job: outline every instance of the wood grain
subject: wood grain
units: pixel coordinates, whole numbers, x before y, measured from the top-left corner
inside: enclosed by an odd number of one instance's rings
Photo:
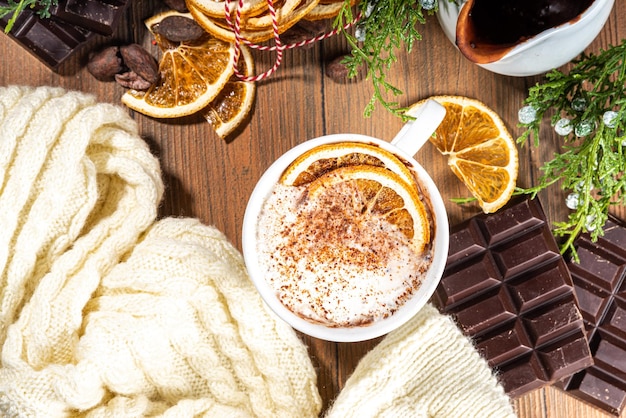
[[[370,81],[336,83],[324,75],[324,65],[333,58],[349,51],[344,38],[332,37],[309,48],[286,51],[282,65],[272,77],[257,84],[257,98],[249,119],[234,137],[224,140],[218,138],[205,121],[195,117],[169,121],[157,120],[129,111],[138,124],[141,133],[160,160],[167,189],[159,215],[195,217],[222,230],[237,247],[241,248],[241,226],[247,200],[256,182],[266,168],[280,155],[291,147],[308,139],[326,134],[350,132],[391,139],[401,127],[401,121],[378,106],[370,118],[363,117],[363,111],[372,94]],[[541,77],[514,78],[493,74],[474,65],[463,58],[445,36],[433,15],[419,29],[424,39],[416,43],[410,53],[398,52],[399,59],[389,73],[389,80],[404,92],[396,98],[403,106],[435,94],[463,95],[479,99],[498,112],[513,135],[518,136],[517,115],[529,87],[540,81]],[[51,71],[5,35],[0,35],[0,53],[2,57],[1,84],[56,85],[93,94],[101,101],[119,104],[123,89],[115,84],[99,82],[90,76],[84,67],[90,51],[111,43],[137,42],[158,53],[142,21],[164,7],[154,0],[132,3],[118,29],[110,38],[96,37],[56,72]],[[333,344],[302,335],[318,373],[319,389],[326,406],[330,404],[365,353],[374,347],[379,340],[355,344]],[[600,418],[608,415],[550,387],[535,391],[513,401],[521,418]],[[474,205],[460,206],[449,201],[454,197],[465,197],[469,194],[448,168],[446,160],[428,143],[416,157],[436,181],[443,195],[452,225],[479,212]],[[539,148],[530,145],[520,148],[519,186],[531,186],[540,174],[538,169],[559,147],[559,141],[546,124]],[[626,2],[618,1],[604,30],[587,51],[597,51],[626,37]],[[549,192],[539,195],[550,220],[561,220],[566,216],[563,193],[555,187]],[[274,54],[255,51],[257,73],[273,66]],[[622,217],[625,213],[624,208],[615,208],[614,212]]]

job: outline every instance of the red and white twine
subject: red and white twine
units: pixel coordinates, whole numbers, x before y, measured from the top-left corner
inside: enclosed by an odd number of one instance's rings
[[[239,0],[235,9],[235,20],[233,24],[230,13],[230,8],[231,0],[225,0],[225,18],[228,25],[235,37],[235,57],[233,65],[235,74],[240,80],[252,82],[262,80],[273,74],[281,64],[283,56],[283,50],[300,47],[314,43],[330,37],[336,35],[340,29],[335,29],[329,32],[301,41],[289,44],[283,44],[280,38],[278,20],[276,10],[274,6],[274,0],[267,0],[269,14],[271,18],[274,43],[274,45],[262,45],[256,44],[242,37],[241,30],[241,20],[242,16],[241,11],[244,5],[244,0]],[[242,44],[254,49],[265,51],[275,51],[276,55],[274,65],[269,69],[264,72],[257,75],[249,76],[241,73],[238,64],[241,54],[241,48]],[[360,17],[360,13],[353,21],[344,25],[342,29],[345,30],[352,26]]]

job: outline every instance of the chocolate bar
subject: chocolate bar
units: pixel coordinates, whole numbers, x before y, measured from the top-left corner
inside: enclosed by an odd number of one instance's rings
[[[575,292],[583,318],[594,361],[593,365],[555,385],[568,393],[597,407],[615,416],[619,416],[626,406],[626,225],[612,215],[605,225],[602,236],[594,243],[589,234],[584,234],[578,237],[575,244],[579,262],[569,261],[568,266],[572,276]]]
[[[59,0],[57,5],[51,12],[55,17],[68,23],[88,29],[93,32],[107,36],[112,34],[127,4],[125,0]]]
[[[50,9],[51,17],[43,18],[38,15],[36,9],[27,8],[20,13],[8,35],[18,44],[30,52],[41,61],[55,71],[62,63],[77,51],[95,34],[111,35],[121,17],[126,6],[126,0],[59,0],[58,4]],[[0,28],[5,29],[12,13],[0,19]],[[0,0],[0,5],[7,6],[6,0]]]
[[[52,17],[45,19],[40,18],[34,11],[27,9],[20,14],[9,34],[11,38],[49,67],[55,69],[75,52],[94,34],[86,29],[65,22]],[[0,22],[0,28],[5,29],[8,20],[6,15]]]
[[[463,332],[473,339],[478,350],[496,372],[506,392],[512,397],[518,397],[530,391],[558,381],[584,369],[592,364],[591,352],[586,338],[582,316],[577,306],[571,277],[550,229],[540,203],[535,198],[508,205],[493,215],[480,214],[451,229],[449,255],[443,277],[433,298],[433,302],[444,313],[451,314]]]

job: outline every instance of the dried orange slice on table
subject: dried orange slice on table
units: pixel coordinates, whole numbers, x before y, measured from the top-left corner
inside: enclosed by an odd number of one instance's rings
[[[250,30],[260,30],[271,29],[272,23],[272,16],[269,9],[258,15],[251,15],[242,20],[242,28]],[[300,4],[302,0],[277,0],[275,3],[275,7],[276,13],[275,18],[279,25],[287,19]]]
[[[448,157],[448,163],[453,172],[467,187],[485,213],[493,213],[508,202],[515,188],[518,172],[518,154],[515,142],[498,114],[478,100],[460,96],[435,96],[429,98],[437,101],[446,108],[446,116],[430,140],[440,152]],[[424,101],[420,101],[413,106],[420,106]]]
[[[225,13],[226,7],[225,0],[186,0],[187,5],[191,4],[195,8],[208,16],[223,18]],[[257,14],[267,9],[267,0],[244,0],[239,12],[244,16]],[[234,12],[240,0],[231,0],[228,6],[230,13]]]
[[[172,42],[157,32],[158,24],[168,17],[176,16],[194,19],[190,13],[182,13],[175,11],[168,11],[156,15],[146,20],[145,24],[155,38],[162,52],[162,56],[159,62],[160,80],[145,91],[129,90],[122,96],[122,102],[130,108],[148,116],[159,118],[176,118],[199,113],[210,123],[220,137],[224,138],[241,124],[252,108],[256,87],[254,82],[241,80],[234,75],[235,45],[215,38],[207,33],[195,40],[179,42]],[[240,57],[238,63],[239,73],[248,76],[254,72],[254,62],[248,47],[240,46]]]
[[[168,16],[183,16],[191,19],[192,15],[169,11],[152,17],[144,22],[155,38],[162,52],[159,66],[160,80],[145,91],[129,90],[122,96],[122,102],[130,108],[149,116],[159,118],[175,118],[193,114],[203,109],[218,95],[232,75],[235,52],[234,45],[214,38],[207,34],[196,40],[175,43],[154,32],[156,25]]]
[[[346,0],[320,0],[318,4],[310,11],[304,16],[304,20],[320,20],[329,19],[333,18],[337,16],[344,6]],[[354,6],[357,0],[349,0],[350,7]]]
[[[255,83],[252,81],[244,81],[233,75],[218,95],[202,112],[203,116],[211,125],[217,134],[223,139],[227,136],[242,123],[249,113],[253,105],[255,93]],[[239,73],[245,76],[250,76],[254,70],[254,63],[248,48],[241,48],[241,55],[238,65]]]
[[[213,16],[204,12],[202,6],[197,2],[200,0],[188,0],[186,3],[189,10],[199,24],[209,33],[217,38],[227,42],[235,42],[235,34],[228,24],[223,14],[220,16]],[[264,10],[258,14],[242,16],[241,19],[240,34],[243,39],[252,43],[259,43],[270,40],[275,36],[268,10]],[[278,33],[282,34],[310,12],[319,2],[319,0],[300,0],[294,3],[293,0],[289,0],[281,3],[277,3],[276,12],[278,27]]]

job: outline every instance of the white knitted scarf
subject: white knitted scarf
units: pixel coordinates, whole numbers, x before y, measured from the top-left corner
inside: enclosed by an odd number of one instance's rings
[[[269,311],[248,279],[241,255],[218,230],[192,219],[155,219],[163,190],[159,164],[138,134],[136,124],[121,107],[96,102],[91,96],[58,88],[0,87],[0,417],[318,417],[322,408],[315,371],[306,349],[294,331]],[[514,417],[513,408],[491,371],[450,319],[428,306],[406,326],[392,333],[362,360],[326,416],[331,417]]]

